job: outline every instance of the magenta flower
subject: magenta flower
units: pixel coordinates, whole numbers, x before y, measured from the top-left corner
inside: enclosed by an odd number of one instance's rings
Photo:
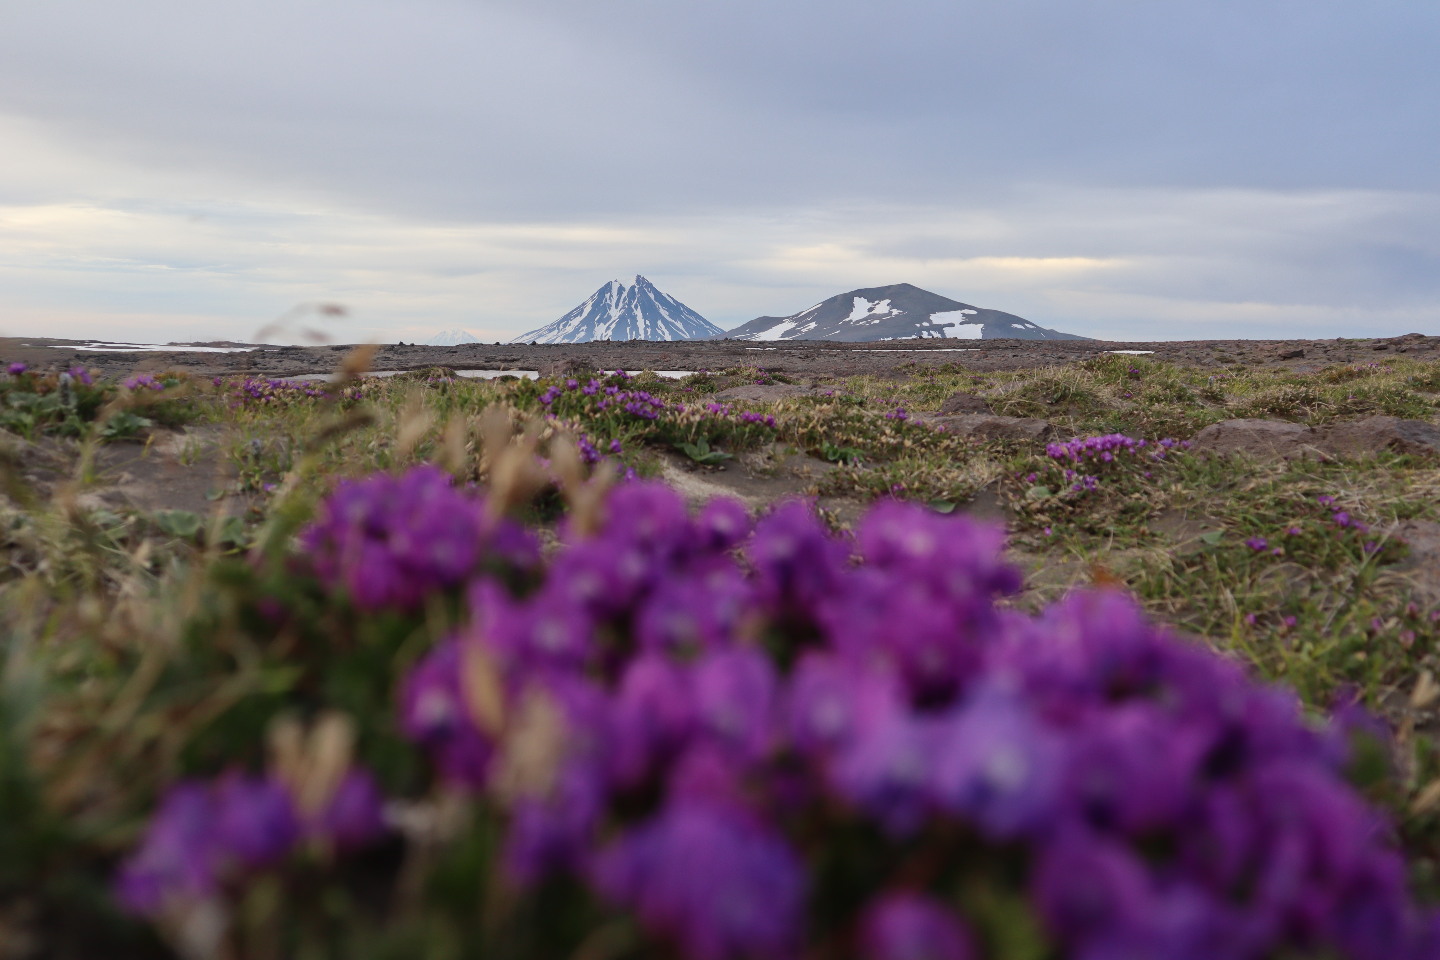
[[[886,895],[868,906],[860,921],[860,941],[864,956],[878,960],[973,960],[977,955],[970,933],[954,912],[932,897],[916,893],[899,892]]]
[[[798,860],[783,840],[762,824],[705,804],[689,803],[667,807],[655,819],[636,828],[600,854],[594,872],[597,886],[608,898],[631,907],[646,926],[677,941],[686,956],[698,960],[720,960],[740,956],[778,956],[791,954],[800,941],[806,878]]]

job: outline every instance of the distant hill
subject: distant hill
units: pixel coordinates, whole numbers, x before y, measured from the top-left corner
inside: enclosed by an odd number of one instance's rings
[[[631,285],[616,279],[601,287],[584,302],[552,323],[517,337],[513,343],[539,342],[547,344],[626,340],[673,341],[705,339],[724,334],[722,330],[673,297],[661,291],[645,277],[636,275]]]
[[[759,341],[799,339],[862,342],[909,338],[1077,340],[1088,338],[1047,329],[1012,314],[959,302],[905,283],[880,287],[859,289],[837,295],[796,314],[785,317],[759,317],[725,334],[728,338]]]
[[[475,336],[466,331],[458,329],[453,329],[438,333],[424,342],[425,345],[438,346],[453,346],[463,344],[480,342]]]

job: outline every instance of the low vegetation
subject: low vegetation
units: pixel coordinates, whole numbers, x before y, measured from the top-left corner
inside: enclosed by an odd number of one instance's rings
[[[441,367],[383,380],[343,375],[335,384],[198,379],[174,372],[110,384],[87,373],[11,370],[0,384],[3,560],[0,585],[0,957],[551,957],[912,956],[896,945],[919,930],[949,957],[1057,958],[1126,950],[1173,957],[1422,957],[1440,941],[1406,910],[1440,901],[1440,571],[1420,560],[1440,548],[1440,454],[1416,452],[1262,459],[1192,450],[1198,432],[1220,421],[1262,417],[1319,426],[1376,415],[1440,422],[1440,364],[1397,359],[1299,374],[1268,368],[1191,369],[1127,356],[1006,374],[919,363],[889,376],[798,383],[757,367],[704,372],[678,380],[591,372],[558,379],[471,381]],[[1245,735],[1285,743],[1174,774],[1196,788],[1171,802],[1132,770],[1134,796],[1106,795],[1103,815],[1060,784],[984,800],[958,772],[943,788],[882,769],[932,722],[1012,731],[1030,758],[1071,756],[1132,709],[1164,731],[1161,755],[1195,734],[1156,705],[1200,696],[1165,670],[1079,706],[1047,693],[1005,694],[994,651],[1065,633],[1207,676],[1251,710]],[[1255,798],[1253,825],[1289,815],[1321,832],[1296,858],[1344,844],[1382,892],[1351,930],[1330,923],[1354,876],[1318,859],[1289,879],[1310,901],[1265,901],[1255,876],[1282,853],[1236,841],[1250,878],[1218,881],[1184,856],[1194,804],[1236,803],[1220,780],[1250,778],[1309,799],[1286,814]],[[803,739],[781,716],[813,673],[891,725],[869,759],[856,744]],[[1057,877],[1179,865],[1166,886],[1087,918]],[[957,393],[994,415],[1048,420],[1050,439],[975,439],[937,413]],[[984,655],[937,680],[922,677],[923,651],[890,649],[933,628]],[[847,643],[874,650],[909,679],[875,688],[825,658]],[[1011,582],[968,514],[1000,522],[1026,585]],[[726,491],[743,498],[688,519],[657,478],[695,499]],[[525,651],[532,618],[559,610],[548,652]],[[683,876],[685,852],[718,858],[707,883]],[[699,904],[729,885],[737,914],[724,922]],[[768,703],[784,742],[744,733]],[[1224,903],[1180,901],[1202,881],[1227,890]],[[884,538],[942,543],[917,561]],[[674,611],[623,578],[672,587]],[[1224,722],[1222,704],[1185,714],[1206,730]],[[1011,652],[1025,677],[1043,675],[1046,657]],[[994,804],[1012,801],[1041,812],[1011,824]],[[1377,833],[1357,811],[1361,798],[1392,827]],[[787,496],[814,498],[819,514],[780,506]],[[1242,920],[1255,923],[1247,942],[1219,937]],[[1041,829],[1059,821],[1087,824],[1084,836]],[[846,641],[873,608],[888,618]],[[1067,709],[1075,730],[1039,729]],[[723,794],[723,809],[678,799]],[[694,636],[665,633],[684,613]],[[980,749],[956,742],[922,758]]]

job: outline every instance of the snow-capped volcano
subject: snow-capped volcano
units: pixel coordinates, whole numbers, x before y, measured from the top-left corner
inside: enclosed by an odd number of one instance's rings
[[[467,331],[456,329],[439,332],[424,342],[425,345],[438,346],[454,346],[469,343],[480,343],[478,339]]]
[[[741,340],[822,339],[846,342],[857,342],[911,338],[994,339],[1051,339],[1072,340],[1085,338],[1044,328],[1014,315],[959,302],[905,283],[881,287],[858,289],[834,296],[799,313],[784,317],[759,317],[729,332],[726,336]]]
[[[661,291],[645,277],[636,274],[631,285],[617,279],[601,287],[583,303],[552,323],[517,337],[513,343],[575,343],[599,340],[636,340],[669,341],[702,339],[723,334],[722,330],[673,297]]]

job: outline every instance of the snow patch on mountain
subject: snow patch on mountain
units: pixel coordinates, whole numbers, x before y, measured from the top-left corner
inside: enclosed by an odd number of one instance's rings
[[[481,342],[472,334],[459,328],[440,332],[423,342],[425,345],[436,346],[454,346],[462,344]]]

